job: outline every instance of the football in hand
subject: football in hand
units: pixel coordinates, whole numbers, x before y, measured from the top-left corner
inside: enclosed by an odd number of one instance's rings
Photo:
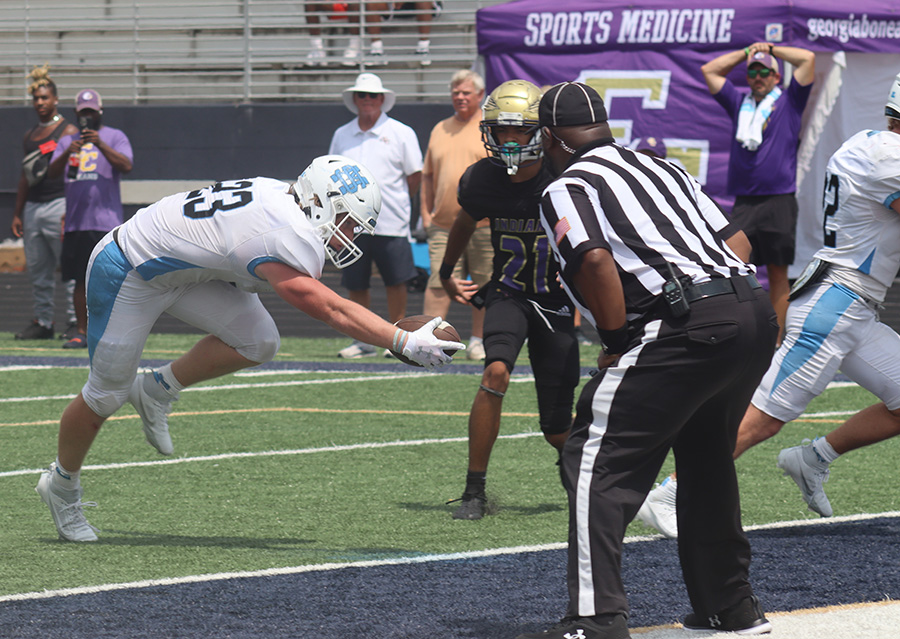
[[[412,333],[433,319],[433,316],[425,315],[415,315],[400,319],[394,324],[399,328]],[[443,340],[460,342],[460,336],[454,327],[446,321],[442,321],[432,333],[439,339]],[[392,355],[404,363],[414,366],[422,366],[406,357],[401,353],[391,350]],[[456,349],[445,349],[444,351],[447,355],[451,356],[456,353]]]

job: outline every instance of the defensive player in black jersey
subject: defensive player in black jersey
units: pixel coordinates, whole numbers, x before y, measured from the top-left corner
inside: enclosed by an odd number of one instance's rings
[[[517,357],[527,339],[538,401],[540,426],[546,440],[560,451],[570,430],[575,386],[580,382],[578,344],[573,325],[573,309],[557,278],[558,268],[539,218],[539,202],[542,191],[553,178],[543,166],[538,114],[541,92],[535,85],[518,79],[502,83],[488,97],[483,108],[482,139],[491,156],[471,165],[460,180],[458,198],[462,210],[452,227],[440,272],[442,285],[453,300],[466,304],[484,304],[486,311],[484,324],[485,370],[470,412],[468,469],[465,489],[452,518],[472,520],[483,518],[486,508],[485,479],[490,455],[500,428],[502,403]],[[479,292],[475,283],[452,277],[452,271],[480,219],[489,218],[494,252],[492,281]]]

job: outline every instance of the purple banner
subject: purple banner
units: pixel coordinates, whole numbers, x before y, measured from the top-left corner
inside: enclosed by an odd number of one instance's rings
[[[626,3],[568,0],[564,3],[547,0],[518,0],[478,11],[477,21],[479,50],[484,58],[488,91],[507,79],[521,78],[543,87],[567,80],[579,80],[595,87],[607,103],[611,127],[618,142],[628,145],[638,137],[653,136],[664,139],[670,158],[679,161],[726,209],[732,202],[725,192],[732,122],[708,92],[699,67],[719,54],[763,40],[820,51],[900,52],[900,10],[886,2],[867,0],[854,4],[854,13],[847,12],[847,2],[765,0],[736,4],[713,0],[666,1]],[[744,68],[738,65],[729,77],[737,86],[746,87]]]
[[[858,2],[827,0],[756,0],[752,3],[717,0],[660,0],[644,2],[597,2],[593,0],[568,0],[562,3],[551,0],[516,0],[480,10],[477,16],[479,52],[483,55],[508,55],[522,52],[571,53],[607,50],[651,49],[666,51],[674,47],[703,51],[728,49],[763,40],[822,51],[870,52],[891,53],[900,52],[900,14],[896,0],[865,0]]]

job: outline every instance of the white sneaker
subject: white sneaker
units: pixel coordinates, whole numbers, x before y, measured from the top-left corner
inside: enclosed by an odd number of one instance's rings
[[[803,445],[784,449],[779,453],[777,466],[783,470],[785,476],[791,477],[800,489],[804,500],[808,504],[808,508],[824,517],[832,516],[833,510],[823,488],[823,484],[828,480],[829,470],[827,462],[821,461],[812,446],[812,441],[805,439]]]
[[[51,480],[52,474],[56,472],[56,462],[50,465],[48,470],[43,471],[35,489],[49,509],[61,539],[76,542],[89,542],[98,540],[96,533],[97,529],[88,523],[83,512],[83,506],[96,506],[96,502],[82,502],[80,488],[74,496],[68,498],[54,490]]]
[[[173,398],[167,402],[163,402],[151,396],[147,391],[147,385],[157,384],[153,373],[139,374],[135,379],[129,392],[129,400],[140,415],[147,442],[164,455],[171,455],[174,450],[168,427],[167,416],[172,410],[172,403],[178,398]]]
[[[356,359],[374,356],[377,354],[376,349],[374,346],[354,340],[351,345],[339,351],[338,356],[339,358],[350,359]]]
[[[419,60],[420,65],[424,66],[428,66],[431,64],[430,53],[430,40],[419,40],[415,52],[416,55]]]
[[[466,359],[474,361],[483,361],[486,356],[483,341],[482,339],[474,340],[470,340],[469,344],[466,350]]]
[[[651,490],[637,514],[637,518],[646,525],[655,529],[665,536],[673,539],[677,538],[677,524],[676,501],[677,481],[669,476],[658,486]]]
[[[366,67],[378,66],[384,64],[384,53],[383,42],[380,40],[376,40],[371,43],[368,57],[365,62]]]
[[[356,66],[360,55],[360,43],[359,38],[351,38],[347,48],[344,52],[342,62],[343,65],[348,66]]]
[[[326,63],[326,52],[322,49],[314,48],[307,54],[306,61],[307,66],[313,67],[324,66]]]

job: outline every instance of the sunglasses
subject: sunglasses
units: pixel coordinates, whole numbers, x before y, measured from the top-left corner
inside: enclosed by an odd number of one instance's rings
[[[377,98],[383,94],[377,93],[363,92],[357,91],[354,96],[360,99],[367,99],[365,98],[374,99],[379,99]]]
[[[773,70],[768,68],[763,68],[759,69],[747,69],[747,76],[752,79],[757,77],[758,74],[761,78],[765,78],[774,72]]]

